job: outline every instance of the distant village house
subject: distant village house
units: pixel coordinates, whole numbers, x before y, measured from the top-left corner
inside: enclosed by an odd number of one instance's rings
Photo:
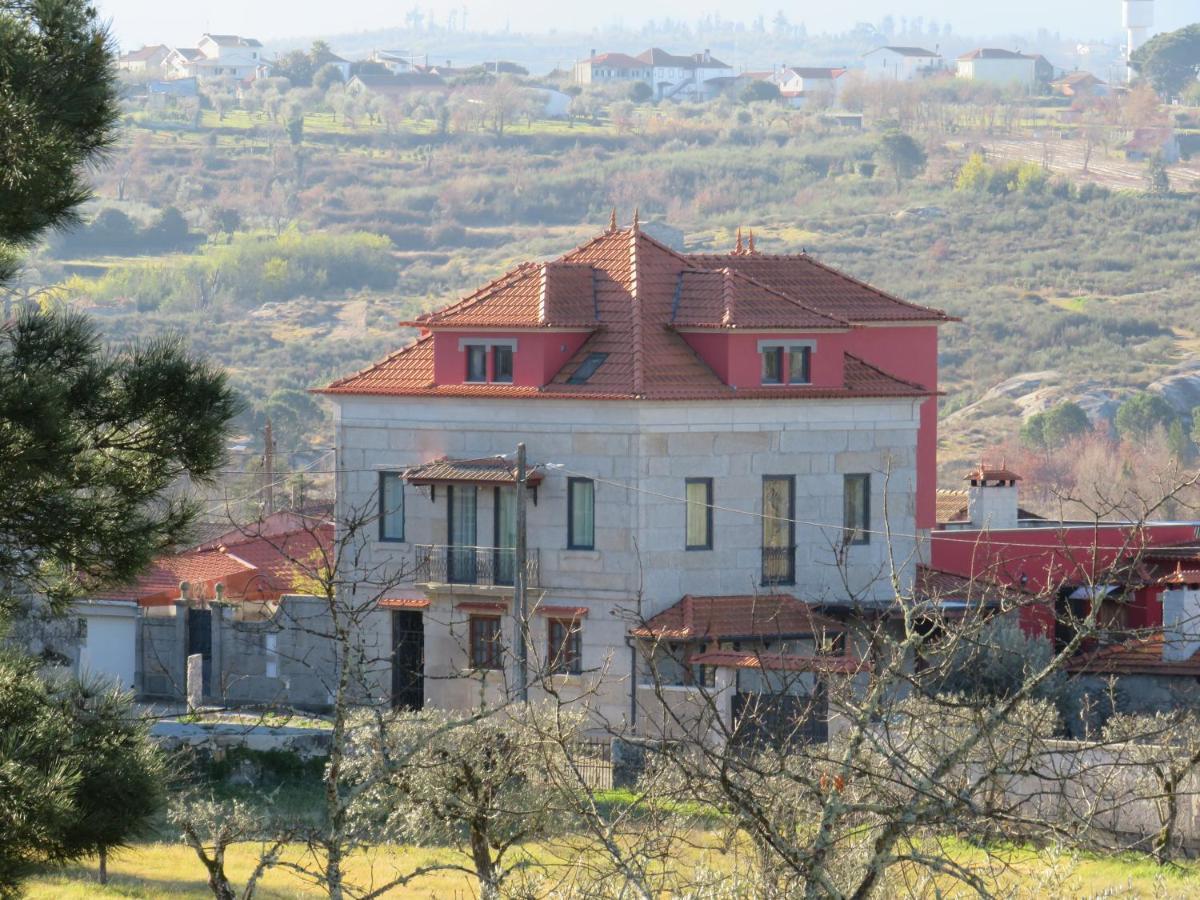
[[[942,56],[937,52],[918,47],[904,46],[884,46],[864,54],[864,73],[869,78],[877,80],[912,81],[943,69],[945,64]]]

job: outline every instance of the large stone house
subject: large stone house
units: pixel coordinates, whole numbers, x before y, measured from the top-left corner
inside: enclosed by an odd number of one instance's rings
[[[611,228],[551,262],[526,262],[454,304],[418,318],[418,338],[381,362],[322,389],[336,406],[337,518],[342,524],[372,510],[382,512],[360,552],[363,569],[412,573],[388,601],[394,650],[396,705],[463,707],[512,685],[516,612],[513,601],[517,443],[528,445],[527,561],[533,660],[549,661],[563,692],[585,695],[593,713],[613,723],[650,715],[646,658],[656,651],[683,693],[712,677],[738,691],[753,690],[745,654],[771,648],[790,671],[822,672],[856,664],[849,655],[833,662],[823,653],[832,619],[894,598],[885,578],[890,553],[911,585],[922,550],[919,539],[934,523],[938,327],[948,316],[889,295],[804,255],[768,255],[741,241],[731,254],[680,254],[642,232],[635,219],[631,228]]]

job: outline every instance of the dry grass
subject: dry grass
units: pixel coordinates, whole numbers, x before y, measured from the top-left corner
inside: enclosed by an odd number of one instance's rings
[[[1200,896],[1200,869],[1191,863],[1163,870],[1144,858],[1129,856],[1075,856],[1019,849],[986,851],[951,839],[943,848],[957,860],[970,865],[993,885],[996,895],[1025,900],[1048,898],[1113,897],[1171,900]],[[110,859],[110,884],[103,889],[96,883],[94,864],[76,866],[34,880],[27,895],[34,900],[77,900],[96,897],[149,898],[209,898],[203,869],[187,847],[177,844],[151,843],[137,846]],[[353,856],[348,864],[349,877],[361,885],[380,884],[400,873],[431,864],[458,864],[464,860],[452,851],[436,848],[386,847]],[[477,895],[472,877],[460,872],[441,872],[424,876],[386,895],[391,898],[469,898]],[[268,898],[319,897],[322,892],[286,870],[274,870],[265,877],[257,897]],[[929,880],[895,870],[887,896],[932,898],[936,893]],[[226,871],[238,886],[253,868],[257,848],[246,846],[230,850]],[[562,863],[559,857],[547,847],[530,845],[525,852],[551,866]],[[937,885],[943,897],[977,896],[972,892],[946,880]],[[701,861],[701,850],[696,848],[689,859],[675,860],[681,871]],[[287,858],[296,862],[303,858],[303,848],[294,847]],[[722,868],[722,860],[711,856],[705,862]]]

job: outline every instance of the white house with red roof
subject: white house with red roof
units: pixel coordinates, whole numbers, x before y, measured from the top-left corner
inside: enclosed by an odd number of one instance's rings
[[[883,46],[869,51],[863,55],[864,66],[863,71],[866,77],[874,80],[911,81],[936,73],[944,68],[945,62],[940,52],[912,46]]]
[[[328,632],[324,602],[311,596],[313,573],[330,565],[335,531],[326,514],[313,516],[285,510],[247,526],[237,527],[186,550],[160,558],[132,584],[93,595],[72,608],[79,622],[77,669],[109,674],[147,699],[183,700],[187,657],[201,655],[205,699],[223,705],[275,703],[314,708],[328,705],[333,651],[321,634]]]
[[[513,604],[516,478],[513,453],[519,441],[528,445],[528,566],[533,660],[549,660],[564,691],[586,695],[595,714],[615,722],[651,714],[642,688],[648,644],[660,640],[683,693],[715,671],[738,691],[754,690],[745,655],[770,651],[780,667],[815,673],[858,666],[851,657],[832,665],[826,657],[828,620],[895,598],[885,575],[893,560],[911,586],[922,551],[918,538],[934,525],[938,327],[950,317],[890,295],[802,254],[771,255],[740,239],[731,253],[685,254],[673,251],[638,228],[609,229],[553,261],[523,263],[460,301],[414,320],[417,338],[378,364],[321,389],[336,407],[338,521],[382,513],[361,549],[363,567],[410,571],[411,580],[392,602],[395,660],[409,660],[399,704],[462,707],[478,703],[480,679],[495,693],[513,685],[512,653],[517,619]],[[688,612],[700,597],[710,629]],[[691,619],[687,636],[675,635],[674,618]]]
[[[807,67],[783,66],[767,79],[779,87],[780,94],[790,105],[800,108],[812,104],[828,106],[837,102],[847,69],[839,67]]]
[[[1027,90],[1033,88],[1037,82],[1038,57],[1000,48],[978,48],[958,57],[956,61],[956,77],[1003,87],[1016,87]]]
[[[610,52],[598,54],[593,49],[588,58],[575,63],[573,71],[573,80],[579,84],[594,84],[641,81],[650,85],[655,99],[705,99],[717,92],[717,86],[736,74],[731,66],[715,58],[709,50],[687,55],[676,55],[655,46],[635,56]]]
[[[222,77],[229,77],[241,82],[268,76],[271,65],[265,58],[261,42],[256,39],[227,34],[204,33],[195,48],[177,48],[171,51],[162,63],[175,78],[195,77],[201,80]]]

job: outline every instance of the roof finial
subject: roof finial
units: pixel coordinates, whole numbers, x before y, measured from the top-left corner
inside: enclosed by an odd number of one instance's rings
[[[748,247],[748,253],[752,254],[756,253],[755,243],[755,239],[754,234],[752,229],[749,230]]]
[[[615,205],[611,210],[609,226],[609,232],[615,232],[617,229],[617,213]]]
[[[632,223],[632,228],[635,232],[639,230],[639,208],[635,206]]]
[[[734,253],[739,256],[744,253],[742,230],[741,226],[739,226],[736,235],[736,241]]]

